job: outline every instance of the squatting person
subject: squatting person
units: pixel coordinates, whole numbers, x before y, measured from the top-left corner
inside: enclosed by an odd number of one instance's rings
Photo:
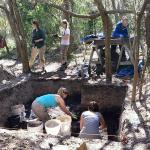
[[[44,122],[45,122],[50,119],[50,116],[48,114],[47,109],[50,108],[59,106],[63,112],[67,113],[66,114],[71,116],[72,118],[73,116],[73,115],[66,107],[64,100],[68,95],[69,94],[67,89],[63,87],[62,87],[58,90],[57,94],[48,94],[38,97],[33,101],[32,106],[32,110],[37,117]]]

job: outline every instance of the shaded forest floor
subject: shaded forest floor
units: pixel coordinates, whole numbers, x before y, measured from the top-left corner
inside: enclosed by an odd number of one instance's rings
[[[21,62],[16,60],[16,55],[15,57],[13,53],[11,57],[10,55],[9,58],[6,58],[6,57],[0,60],[0,70],[4,70],[0,73],[4,75],[2,76],[0,76],[0,83],[2,84],[6,84],[12,81],[10,80],[13,79],[22,75],[22,66]],[[45,68],[47,72],[48,73],[55,72],[59,69],[61,65],[60,60],[60,50],[58,49],[52,49],[51,52],[47,52],[45,55],[46,62],[45,64]],[[68,64],[69,64],[68,67],[65,72],[68,75],[74,74],[75,72],[75,68],[83,63],[83,53],[80,49],[78,52],[77,50],[75,54],[70,54]],[[34,73],[41,73],[41,69],[39,69],[39,61],[38,57],[37,57],[33,66],[31,70]],[[88,61],[90,56],[90,50],[88,50],[86,57],[86,61]]]

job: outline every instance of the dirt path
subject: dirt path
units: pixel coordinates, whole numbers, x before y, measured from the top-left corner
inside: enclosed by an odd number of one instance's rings
[[[130,149],[139,150],[149,150],[150,148],[150,101],[149,103],[150,97],[150,91],[147,89],[150,89],[150,78],[147,78],[145,82],[145,84],[143,88],[143,95],[141,101],[136,101],[136,102],[132,104],[131,101],[131,95],[132,87],[130,83],[128,86],[129,88],[126,99],[125,100],[124,111],[122,117],[124,119],[122,119],[124,123],[123,124],[123,130],[129,139],[129,143],[126,146],[126,148]],[[137,91],[137,95],[138,97],[138,93]]]

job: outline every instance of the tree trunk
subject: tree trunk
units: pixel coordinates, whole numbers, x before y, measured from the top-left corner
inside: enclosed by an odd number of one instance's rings
[[[149,49],[150,47],[150,9],[149,7],[149,12],[147,9],[147,14],[145,20],[146,36],[146,43]]]
[[[140,28],[141,26],[141,22],[144,12],[146,8],[147,2],[150,0],[145,0],[141,9],[140,13],[138,15],[136,25],[137,25],[136,30],[137,37],[136,41],[134,45],[135,53],[134,69],[134,75],[133,84],[132,97],[132,101],[133,103],[136,99],[136,89],[139,77],[138,76],[138,68],[139,52],[139,47],[141,32]]]
[[[27,48],[27,44],[25,40],[24,32],[22,24],[21,19],[19,12],[17,8],[16,0],[10,1],[12,0],[8,0],[8,2],[9,10],[10,10],[7,14],[8,19],[15,38],[16,43],[18,51],[19,51],[19,55],[21,56],[21,60],[23,65],[23,72],[26,73],[30,71],[28,60]]]
[[[147,54],[145,54],[146,56],[146,60],[143,68],[141,82],[140,81],[139,94],[139,100],[141,100],[143,87],[145,76],[147,68],[150,66],[150,25],[149,27],[150,19],[150,6],[148,6],[146,12],[147,10],[147,14],[145,18],[145,22],[146,36],[147,51]]]
[[[4,10],[7,16],[8,20],[10,24],[10,26],[16,42],[16,46],[20,56],[21,56],[21,60],[23,65],[23,72],[26,73],[30,71],[28,60],[27,47],[23,30],[23,28],[20,15],[18,9],[17,11],[17,7],[16,0],[13,1],[9,0],[8,1],[9,10],[8,8],[4,6],[0,6],[0,8]]]
[[[23,66],[23,72],[26,73],[24,72],[29,72],[30,70],[28,60],[27,46],[26,39],[24,31],[22,22],[20,14],[17,8],[17,5],[16,0],[13,0],[15,1],[11,1],[13,2],[14,10],[16,17],[18,21],[17,20],[17,24],[19,31],[20,35],[21,49],[21,58]]]
[[[147,10],[147,14],[145,20],[146,36],[147,51],[147,65],[149,72],[150,70],[150,24],[149,26],[150,20],[150,1],[149,4],[146,6],[148,6],[146,12]]]
[[[21,60],[20,48],[19,45],[20,45],[16,31],[17,30],[15,25],[15,21],[14,23],[12,16],[11,18],[11,12],[7,11],[6,12],[7,18],[11,28],[13,36],[14,36],[16,45],[17,55],[17,59]]]
[[[115,0],[111,0],[112,4],[113,10],[116,10],[116,7]],[[116,25],[119,20],[118,14],[115,14],[115,19]]]
[[[101,1],[97,0],[94,0],[95,4],[96,4],[101,16],[103,24],[104,31],[105,37],[105,64],[106,68],[105,66],[106,78],[106,82],[110,83],[111,81],[112,83],[112,78],[111,59],[110,44],[112,29],[112,24],[110,19]]]
[[[63,0],[63,7],[67,10],[71,10],[70,1],[68,0]],[[70,24],[70,18],[71,20],[70,16],[71,15],[65,12],[63,12],[63,19],[67,19],[67,20]]]
[[[6,38],[4,36],[4,44],[6,48],[7,54],[11,54],[10,53],[9,49],[7,45]]]
[[[125,0],[119,0],[117,7],[117,9],[121,10],[125,10],[125,9],[127,5],[127,1]],[[124,13],[119,13],[118,20],[118,22],[121,18],[123,14]]]

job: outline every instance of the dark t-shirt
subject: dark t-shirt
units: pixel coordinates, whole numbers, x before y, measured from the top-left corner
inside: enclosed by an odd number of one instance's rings
[[[38,30],[34,29],[32,33],[32,43],[34,47],[40,48],[44,46],[45,42],[45,34],[43,30],[39,28]],[[39,39],[43,39],[43,40],[39,42],[36,42],[34,41]]]

